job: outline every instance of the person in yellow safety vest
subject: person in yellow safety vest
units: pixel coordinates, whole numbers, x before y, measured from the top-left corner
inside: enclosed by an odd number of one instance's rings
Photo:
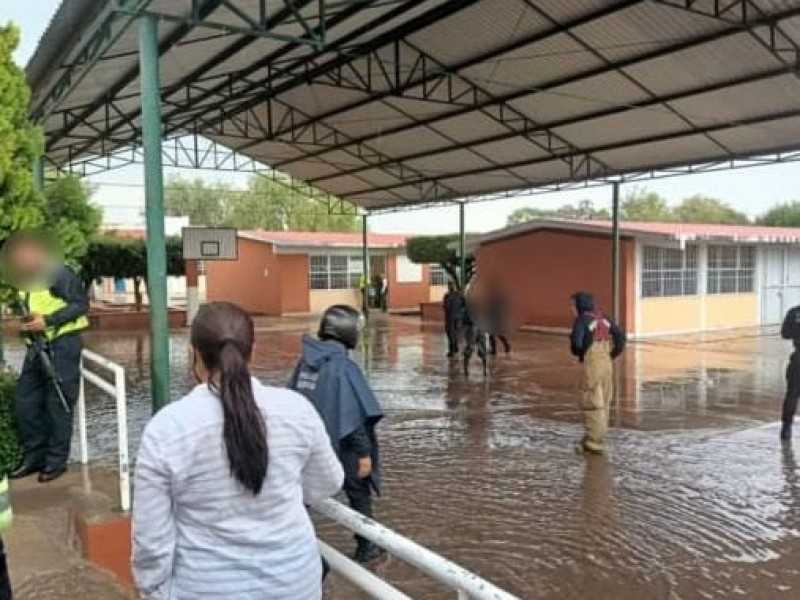
[[[585,433],[575,450],[597,454],[604,454],[609,415],[609,409],[613,399],[613,368],[612,361],[624,352],[626,341],[625,335],[616,323],[597,309],[593,295],[581,291],[572,296],[576,316],[571,335],[571,353],[579,359],[583,366],[583,372],[581,382],[582,408]]]
[[[90,326],[87,316],[89,301],[81,280],[72,270],[54,261],[52,251],[39,236],[18,234],[6,240],[3,249],[3,273],[13,273],[9,280],[18,287],[18,313],[23,316],[19,324],[28,348],[15,391],[15,407],[23,457],[22,464],[8,475],[13,479],[38,474],[40,483],[46,483],[59,477],[66,471],[72,434],[73,421],[71,409],[78,400],[82,343],[79,333]],[[33,341],[44,337],[44,348],[59,382],[51,377],[40,353],[41,345]],[[56,385],[60,385],[66,405],[59,394]]]
[[[4,476],[0,481],[0,536],[6,533],[12,524],[13,516],[10,500],[10,494],[8,478]],[[0,537],[0,600],[12,600],[12,595],[6,553],[2,537]]]

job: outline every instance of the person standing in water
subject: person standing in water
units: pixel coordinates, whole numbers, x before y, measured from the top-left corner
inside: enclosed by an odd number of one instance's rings
[[[613,399],[613,360],[623,353],[626,342],[625,335],[616,323],[597,309],[593,295],[585,292],[578,292],[572,296],[576,316],[571,333],[571,353],[580,360],[583,367],[581,383],[582,407],[585,434],[576,449],[580,451],[600,454],[604,453],[610,406]]]
[[[784,400],[782,412],[782,425],[780,435],[780,439],[785,442],[789,442],[792,437],[792,428],[800,396],[800,305],[788,311],[785,317],[781,330],[781,338],[793,341],[794,351],[791,356],[786,372],[786,394]]]
[[[451,279],[448,283],[448,290],[443,299],[443,305],[445,321],[445,328],[448,344],[447,358],[455,356],[459,351],[459,341],[463,324],[465,309],[465,300],[463,295]]]
[[[315,531],[305,506],[332,497],[341,487],[344,475],[319,415],[300,395],[288,390],[264,386],[250,375],[250,365],[254,340],[254,325],[251,317],[234,304],[220,302],[203,305],[192,323],[190,337],[193,354],[193,369],[198,385],[185,397],[163,408],[145,427],[136,465],[133,513],[133,544],[132,573],[142,600],[220,600],[321,600],[322,565]]]
[[[322,417],[332,444],[343,466],[345,474],[344,490],[352,509],[367,517],[373,518],[372,492],[380,493],[380,460],[375,427],[383,417],[383,413],[371,389],[359,367],[348,355],[358,344],[361,316],[356,309],[345,305],[335,305],[328,308],[322,316],[317,339],[306,334],[303,339],[303,353],[288,386],[306,396]],[[369,562],[383,554],[383,550],[362,536],[355,536],[357,546],[354,556],[355,560],[362,563]]]

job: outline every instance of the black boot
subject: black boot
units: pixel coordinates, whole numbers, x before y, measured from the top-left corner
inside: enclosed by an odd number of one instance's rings
[[[781,428],[780,437],[781,441],[786,442],[791,441],[792,437],[792,423],[784,423]]]
[[[365,539],[359,539],[356,552],[354,558],[355,561],[361,564],[365,564],[373,561],[385,554],[384,550],[375,544]]]

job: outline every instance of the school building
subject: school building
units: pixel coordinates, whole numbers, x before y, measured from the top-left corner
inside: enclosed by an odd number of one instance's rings
[[[206,297],[208,301],[233,301],[253,314],[272,315],[318,313],[337,303],[361,307],[359,284],[363,276],[362,233],[335,232],[241,231],[238,235],[238,257],[234,261],[206,261]],[[446,274],[437,266],[413,264],[407,257],[404,250],[407,235],[370,233],[368,237],[369,277],[386,276],[388,280],[388,309],[394,311],[418,311],[421,303],[440,300],[445,292]]]
[[[780,323],[786,311],[800,301],[800,228],[623,222],[621,226],[620,275],[620,322],[633,337],[640,337],[772,325]],[[611,223],[604,221],[535,220],[487,234],[480,239],[476,249],[479,280],[488,279],[503,286],[508,294],[512,313],[516,323],[545,329],[564,329],[572,324],[570,296],[578,290],[592,291],[606,313],[612,310],[612,262]]]

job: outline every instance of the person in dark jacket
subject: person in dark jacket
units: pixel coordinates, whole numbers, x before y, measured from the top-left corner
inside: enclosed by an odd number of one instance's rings
[[[585,432],[577,450],[599,454],[603,454],[609,416],[609,408],[613,399],[613,368],[612,361],[623,353],[626,342],[625,335],[616,323],[597,309],[593,295],[585,292],[580,292],[573,295],[574,308],[576,316],[570,338],[572,354],[584,365],[581,384],[583,417]]]
[[[372,490],[380,494],[380,459],[375,427],[383,417],[383,413],[369,385],[357,364],[348,355],[348,351],[354,349],[358,342],[361,316],[353,307],[337,305],[328,308],[322,316],[317,339],[306,334],[303,339],[303,353],[288,386],[308,398],[320,414],[345,472],[344,490],[353,509],[369,518],[373,517]],[[356,536],[357,547],[354,558],[361,563],[369,562],[382,554],[383,550],[361,536]]]
[[[67,469],[73,425],[72,409],[78,400],[82,346],[80,333],[89,327],[88,317],[89,301],[81,281],[75,273],[56,259],[54,250],[45,238],[38,234],[20,233],[5,241],[0,262],[4,275],[16,288],[17,297],[14,305],[20,318],[19,326],[28,348],[15,391],[15,407],[23,457],[22,462],[9,476],[15,479],[37,474],[40,483],[47,483],[61,476]]]
[[[782,426],[780,434],[781,440],[788,442],[792,437],[792,427],[800,396],[800,306],[796,306],[787,312],[781,330],[782,339],[793,340],[794,350],[791,356],[786,372],[786,392],[782,412]]]
[[[448,344],[447,358],[455,356],[459,351],[459,341],[465,309],[465,301],[463,295],[452,280],[448,282],[448,290],[443,299],[443,305],[445,320],[445,328]]]

